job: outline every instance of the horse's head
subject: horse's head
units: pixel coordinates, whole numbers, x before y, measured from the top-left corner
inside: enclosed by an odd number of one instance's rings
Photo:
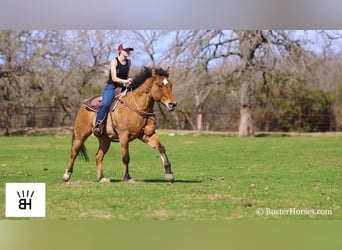
[[[172,92],[172,84],[170,80],[168,79],[169,73],[169,69],[165,70],[164,71],[161,67],[160,69],[152,69],[152,76],[153,82],[151,90],[151,94],[154,100],[161,103],[166,106],[169,111],[173,111],[176,108],[177,104]]]

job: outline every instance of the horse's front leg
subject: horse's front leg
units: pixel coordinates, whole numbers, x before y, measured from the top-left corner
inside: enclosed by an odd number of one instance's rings
[[[129,164],[130,160],[129,151],[129,142],[128,135],[126,134],[121,134],[120,137],[120,144],[122,157],[122,161],[124,168],[124,173],[123,180],[129,183],[134,183],[134,179],[132,179],[129,173]]]
[[[167,156],[165,147],[160,143],[159,136],[155,133],[150,136],[146,135],[144,135],[141,139],[142,141],[147,144],[153,148],[158,150],[164,166],[165,170],[165,177],[166,181],[174,181],[173,173],[171,169],[171,164]]]
[[[105,155],[110,147],[110,141],[107,137],[103,136],[102,135],[99,139],[99,147],[96,154],[95,159],[96,159],[97,177],[99,181],[99,182],[106,183],[111,181],[109,179],[104,177],[103,170],[103,160]]]

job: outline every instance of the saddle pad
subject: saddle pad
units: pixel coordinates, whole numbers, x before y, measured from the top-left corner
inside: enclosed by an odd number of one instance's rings
[[[88,110],[95,112],[97,112],[102,103],[102,95],[97,95],[85,100],[84,103],[84,104]],[[112,110],[115,108],[115,104],[117,100],[118,99],[121,92],[122,92],[122,88],[121,87],[117,87],[115,90],[115,97],[112,102],[110,110]]]
[[[97,111],[102,103],[102,95],[97,95],[95,96],[90,98],[84,101],[84,105],[90,110],[94,112],[98,112]]]

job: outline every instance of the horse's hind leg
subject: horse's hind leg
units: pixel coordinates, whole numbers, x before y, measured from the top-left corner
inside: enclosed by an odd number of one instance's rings
[[[63,181],[67,182],[70,178],[73,171],[74,164],[75,160],[79,153],[82,155],[87,162],[88,158],[84,144],[86,140],[91,134],[92,122],[91,115],[94,116],[94,113],[90,113],[84,108],[83,104],[77,114],[74,126],[73,136],[72,139],[72,146],[71,150],[69,163],[67,168],[63,176]]]
[[[153,148],[158,150],[164,166],[165,170],[165,177],[166,181],[174,181],[173,173],[171,169],[171,164],[167,156],[165,148],[160,142],[159,137],[155,132],[152,136],[149,136],[145,135],[140,139],[144,142]]]
[[[69,163],[67,168],[63,176],[63,181],[65,182],[69,181],[70,178],[73,172],[73,169],[75,160],[81,150],[85,158],[86,161],[87,159],[87,157],[84,146],[84,142],[90,134],[91,133],[89,133],[82,137],[77,136],[77,134],[74,134],[73,137],[72,147],[71,150]]]

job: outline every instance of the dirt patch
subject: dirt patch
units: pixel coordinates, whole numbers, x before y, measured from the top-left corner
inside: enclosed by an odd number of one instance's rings
[[[207,194],[207,199],[215,201],[216,200],[227,200],[235,202],[241,203],[242,206],[247,208],[248,207],[259,205],[263,202],[255,200],[246,200],[246,198],[233,196],[229,194],[209,194],[208,196]]]
[[[95,217],[93,218],[104,219],[110,219],[114,218],[112,214],[109,214],[105,213],[95,210],[92,210],[88,211],[80,213],[80,217],[82,218]]]

